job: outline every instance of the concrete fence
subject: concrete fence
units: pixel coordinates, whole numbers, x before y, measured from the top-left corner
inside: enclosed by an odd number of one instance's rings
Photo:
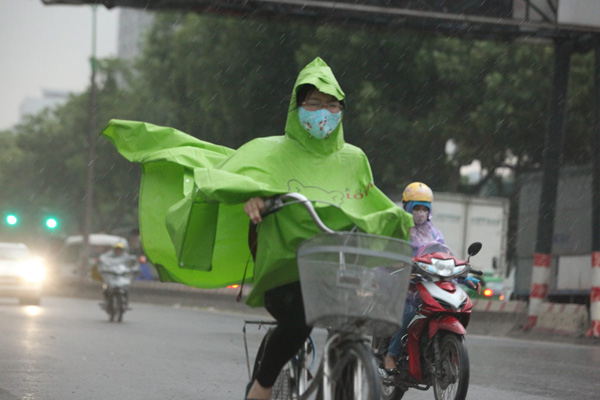
[[[506,301],[508,302],[483,299],[477,299],[472,301],[473,303],[473,312],[495,312],[518,313],[527,313],[527,302],[523,301]]]
[[[534,332],[573,336],[581,336],[588,330],[590,325],[588,311],[586,305],[576,304],[563,304],[543,302],[540,308],[540,313],[537,319],[537,323],[533,329]],[[486,319],[493,323],[495,321],[509,321],[516,322],[522,318],[511,318],[506,315],[517,314],[521,315],[527,313],[527,302],[523,301],[515,301],[503,302],[491,300],[478,299],[473,301],[474,306],[472,314],[487,313]]]
[[[584,334],[589,328],[589,317],[586,305],[575,304],[542,303],[536,325],[533,330],[539,332],[549,332],[557,334],[578,336]]]

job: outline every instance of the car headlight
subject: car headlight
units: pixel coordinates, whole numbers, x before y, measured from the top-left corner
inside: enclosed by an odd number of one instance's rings
[[[45,267],[40,259],[31,259],[23,262],[20,269],[19,273],[22,278],[27,282],[32,283],[37,283],[41,282],[45,279],[46,271]]]

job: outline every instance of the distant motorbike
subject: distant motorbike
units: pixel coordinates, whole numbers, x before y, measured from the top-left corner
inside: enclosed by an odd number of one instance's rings
[[[129,256],[126,258],[121,257],[117,258],[103,257],[101,256],[99,260],[99,272],[103,280],[103,290],[105,298],[105,302],[101,304],[101,308],[105,310],[109,316],[109,320],[112,322],[116,319],[117,322],[122,322],[123,315],[128,308],[128,294],[129,288],[134,279],[139,275],[140,271],[136,258]]]
[[[409,388],[427,390],[432,387],[435,399],[462,400],[466,399],[469,382],[469,361],[464,337],[472,309],[472,303],[465,291],[455,282],[454,278],[465,277],[470,273],[481,275],[480,271],[472,270],[468,260],[461,260],[455,257],[447,246],[437,243],[428,246],[414,258],[411,289],[418,293],[421,303],[416,315],[408,325],[407,334],[402,340],[403,354],[398,361],[397,375],[382,374],[383,398],[387,400],[399,400]],[[390,338],[373,338],[373,347],[376,355],[382,363],[387,352]],[[477,242],[470,245],[468,249],[469,259],[480,251],[482,244]]]

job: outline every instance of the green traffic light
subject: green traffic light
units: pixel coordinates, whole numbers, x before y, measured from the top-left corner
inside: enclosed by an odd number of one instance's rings
[[[16,215],[12,214],[10,214],[6,216],[6,222],[10,225],[15,225],[18,223],[18,219]]]
[[[45,222],[46,227],[50,229],[55,229],[58,225],[58,223],[56,219],[54,218],[47,218]]]

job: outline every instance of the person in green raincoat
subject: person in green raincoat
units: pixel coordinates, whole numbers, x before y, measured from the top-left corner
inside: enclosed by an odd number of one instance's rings
[[[142,163],[143,171],[140,195],[140,230],[145,252],[158,270],[162,281],[176,281],[199,287],[220,287],[251,278],[253,287],[245,302],[251,306],[264,306],[279,323],[265,349],[263,361],[255,381],[248,386],[248,399],[267,399],[280,369],[299,349],[312,330],[306,323],[295,253],[299,243],[321,232],[301,205],[290,205],[263,219],[264,199],[280,193],[298,192],[315,201],[315,207],[322,220],[333,230],[348,230],[355,226],[366,232],[408,240],[413,221],[410,215],[396,205],[375,186],[368,160],[362,150],[343,141],[343,122],[345,95],[328,65],[317,57],[301,71],[294,86],[288,111],[284,135],[253,139],[235,151],[199,140],[176,130],[140,122],[113,120],[103,133],[127,159]],[[249,234],[252,239],[252,253],[248,244]]]

